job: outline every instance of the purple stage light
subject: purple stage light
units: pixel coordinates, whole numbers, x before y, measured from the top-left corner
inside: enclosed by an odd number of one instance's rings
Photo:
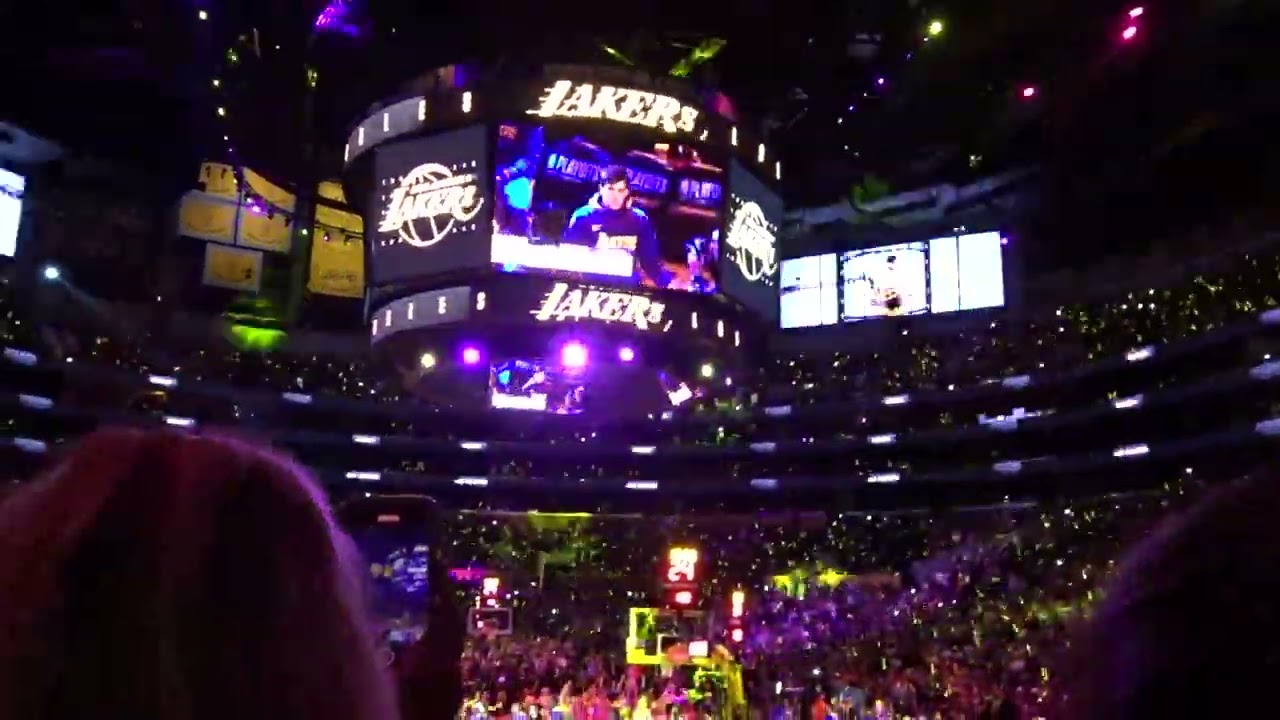
[[[623,362],[626,363],[632,362],[635,358],[635,353],[633,349],[626,346],[624,346],[619,349],[618,354],[619,359]]]
[[[480,360],[481,354],[479,349],[473,346],[468,346],[463,349],[462,357],[465,365],[476,365]]]
[[[571,342],[562,347],[561,356],[562,365],[567,368],[579,368],[583,367],[587,364],[588,356],[588,352],[586,347],[580,343],[575,342]]]

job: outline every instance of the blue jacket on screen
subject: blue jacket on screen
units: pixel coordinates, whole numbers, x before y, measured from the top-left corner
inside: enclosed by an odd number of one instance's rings
[[[597,246],[603,238],[614,246],[630,250],[636,262],[635,279],[640,280],[641,273],[660,287],[666,287],[670,280],[670,275],[662,264],[656,234],[649,218],[643,210],[635,207],[614,210],[601,206],[599,194],[595,194],[587,204],[574,212],[565,233],[564,242],[578,245]]]

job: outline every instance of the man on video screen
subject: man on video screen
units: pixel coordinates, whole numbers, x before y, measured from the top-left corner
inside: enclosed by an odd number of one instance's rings
[[[649,218],[643,210],[633,206],[629,179],[625,167],[612,165],[605,169],[598,191],[584,206],[576,210],[571,217],[564,238],[567,243],[606,248],[619,248],[629,251],[635,259],[634,278],[641,284],[667,288],[671,278],[661,260],[655,231]]]

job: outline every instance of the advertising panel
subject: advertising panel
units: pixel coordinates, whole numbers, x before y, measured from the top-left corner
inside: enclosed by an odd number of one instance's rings
[[[451,271],[486,267],[489,261],[488,240],[491,213],[489,173],[486,163],[486,127],[479,125],[420,139],[377,148],[374,163],[375,185],[371,206],[371,274],[374,284],[399,282]]]
[[[0,256],[12,258],[16,255],[19,225],[22,215],[25,186],[25,178],[8,170],[0,169]]]
[[[1003,243],[999,232],[985,232],[902,244],[783,260],[780,272],[780,327],[786,329],[823,326],[874,318],[945,313],[1003,306],[1005,302]]]
[[[728,207],[724,245],[721,256],[720,275],[725,293],[772,323],[778,316],[778,278],[777,239],[784,212],[783,200],[737,161],[732,159],[730,166],[730,183],[731,193]]]
[[[569,99],[544,98],[544,103],[528,111],[530,120],[500,125],[495,146],[495,205],[491,262],[506,272],[549,272],[567,280],[602,281],[703,293],[715,292],[719,287],[718,267],[727,159],[710,150],[661,138],[646,128],[682,127],[682,108],[677,101],[674,110],[665,104],[650,127],[648,111],[623,112],[622,105],[597,104],[575,110]],[[573,117],[579,121],[542,124],[536,118]],[[616,88],[592,88],[593,92],[613,91],[612,100],[619,102]]]

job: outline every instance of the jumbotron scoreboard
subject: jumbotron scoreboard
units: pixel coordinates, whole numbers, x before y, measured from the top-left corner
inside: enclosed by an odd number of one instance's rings
[[[777,233],[783,209],[775,188],[783,167],[748,124],[724,110],[733,104],[714,91],[673,78],[651,78],[625,68],[552,65],[521,73],[455,66],[433,74],[440,81],[428,91],[389,99],[352,128],[345,149],[347,196],[360,205],[370,234],[367,244],[369,333],[377,354],[411,389],[455,404],[566,415],[632,412],[646,415],[674,411],[701,398],[728,398],[738,392],[735,380],[752,369],[779,311]]]

